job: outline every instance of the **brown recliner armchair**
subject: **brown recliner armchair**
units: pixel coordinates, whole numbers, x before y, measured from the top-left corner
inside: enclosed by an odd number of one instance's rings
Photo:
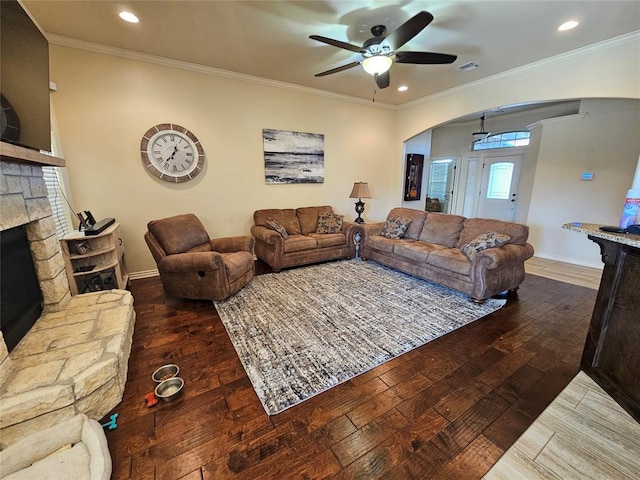
[[[176,216],[152,221],[147,224],[148,230],[145,234],[145,240],[157,264],[164,290],[168,294],[184,298],[195,299],[222,300],[237,292],[251,281],[254,275],[253,238],[249,236],[230,237],[211,239],[200,220],[194,214],[183,214]]]

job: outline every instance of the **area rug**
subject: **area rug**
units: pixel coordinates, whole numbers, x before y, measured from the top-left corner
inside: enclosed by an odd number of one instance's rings
[[[413,349],[495,311],[504,305],[506,300],[490,299],[482,305],[474,305],[467,296],[449,289],[402,273],[370,261],[366,262],[357,259],[326,263],[257,276],[249,285],[227,300],[214,302],[216,308],[253,386],[267,413],[273,415]]]

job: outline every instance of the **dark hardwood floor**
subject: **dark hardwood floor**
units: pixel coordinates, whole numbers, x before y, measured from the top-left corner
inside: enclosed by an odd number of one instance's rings
[[[285,479],[292,478],[479,479],[523,432],[578,372],[581,354],[597,291],[528,274],[518,293],[501,310],[382,365],[278,415],[268,417],[258,399],[211,302],[165,298],[159,278],[131,281],[137,316],[124,400],[113,410],[119,414],[117,430],[105,430],[113,462],[113,479]],[[151,373],[165,363],[178,363],[185,382],[185,394],[174,403],[160,403],[151,409],[145,406],[144,395],[154,389]]]

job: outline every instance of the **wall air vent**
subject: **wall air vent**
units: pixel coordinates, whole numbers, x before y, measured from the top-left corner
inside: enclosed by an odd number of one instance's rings
[[[474,70],[478,68],[480,66],[479,65],[473,62],[470,62],[466,63],[457,67],[460,70],[466,72]]]

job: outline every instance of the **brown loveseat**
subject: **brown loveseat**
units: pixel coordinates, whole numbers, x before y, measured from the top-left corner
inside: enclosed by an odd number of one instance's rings
[[[392,239],[380,235],[386,222],[360,225],[362,235],[360,253],[362,259],[373,260],[404,272],[454,289],[470,295],[473,301],[482,302],[488,298],[506,290],[516,290],[525,278],[524,262],[533,255],[533,247],[527,243],[528,227],[524,225],[489,219],[474,218],[395,207],[387,216],[387,220],[399,217],[411,220],[402,238]],[[479,235],[494,232],[510,236],[504,245],[471,253],[473,260],[460,249],[466,245],[477,245],[471,242]]]
[[[266,209],[254,211],[254,225],[250,228],[255,240],[255,255],[270,266],[276,272],[284,268],[332,260],[353,258],[355,254],[354,236],[356,232],[355,223],[343,222],[340,230],[335,233],[315,233],[319,229],[318,220],[320,215],[334,214],[332,206],[313,206],[294,209]],[[282,234],[272,228],[274,221],[287,231]]]

